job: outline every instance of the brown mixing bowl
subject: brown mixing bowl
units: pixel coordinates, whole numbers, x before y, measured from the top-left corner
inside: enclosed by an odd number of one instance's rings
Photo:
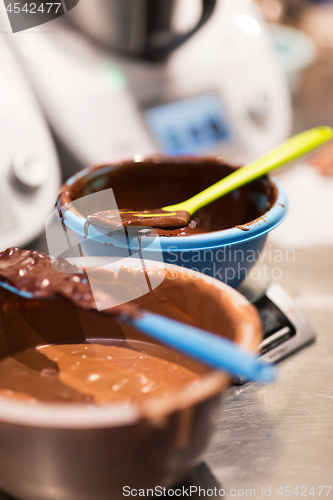
[[[169,399],[155,399],[139,407],[132,403],[99,405],[89,404],[26,402],[0,397],[0,489],[22,500],[121,500],[124,486],[135,488],[153,488],[157,486],[170,486],[185,477],[200,460],[215,429],[223,393],[231,382],[227,374],[207,368],[180,354],[171,353],[172,361],[182,364],[201,374],[201,385],[188,387]],[[147,339],[128,327],[121,326],[117,320],[101,312],[79,309],[70,301],[62,297],[40,300],[23,297],[2,282],[0,288],[0,357],[43,344],[121,339],[140,350],[140,341]],[[149,303],[149,294],[135,300],[141,305],[176,318],[185,314],[192,318],[195,325],[231,339],[247,350],[255,352],[261,340],[261,325],[255,308],[240,294],[220,281],[189,270],[167,264],[168,274],[160,287],[167,287],[168,299],[178,312],[174,314],[166,309],[164,304]],[[184,286],[178,287],[172,278],[175,272],[182,276]],[[146,262],[147,268],[153,272],[157,262]],[[157,347],[154,341],[150,341],[152,354]]]

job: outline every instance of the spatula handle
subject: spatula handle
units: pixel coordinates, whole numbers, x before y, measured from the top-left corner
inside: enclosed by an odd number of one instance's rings
[[[304,156],[323,144],[333,137],[333,130],[329,127],[322,126],[309,130],[292,137],[271,151],[260,158],[237,170],[210,187],[186,201],[177,205],[166,207],[163,209],[172,211],[183,210],[191,214],[226,194],[264,175],[277,168]]]
[[[135,327],[146,334],[208,365],[227,372],[237,377],[241,376],[248,380],[254,380],[262,382],[269,382],[274,380],[276,376],[276,370],[274,366],[267,364],[229,340],[201,329],[146,311],[142,311],[141,315],[136,317],[126,316],[119,316],[120,321],[125,322]]]

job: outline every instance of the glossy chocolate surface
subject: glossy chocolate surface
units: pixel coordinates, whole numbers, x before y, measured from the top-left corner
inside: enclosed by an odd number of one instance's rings
[[[0,361],[0,396],[28,401],[32,403],[36,400],[50,402],[69,402],[94,403],[101,404],[119,402],[129,402],[139,404],[151,398],[168,398],[190,384],[198,384],[201,376],[180,365],[148,354],[150,346],[140,343],[140,350],[121,347],[122,343],[118,345],[86,344],[57,344],[44,346],[18,353],[14,356],[8,356]],[[40,361],[42,357],[51,362],[49,367],[42,368]]]
[[[189,213],[185,211],[175,211],[171,212],[160,209],[155,209],[140,211],[133,211],[129,209],[120,209],[118,210],[112,210],[97,212],[96,214],[90,215],[87,218],[91,224],[110,229],[118,229],[122,227],[146,227],[157,228],[165,230],[170,230],[184,227],[190,223],[191,217]]]
[[[59,208],[74,200],[103,189],[113,189],[118,208],[128,207],[132,210],[144,211],[158,209],[162,207],[179,203],[186,200],[215,183],[232,172],[236,167],[229,164],[221,158],[178,158],[155,157],[137,163],[129,161],[121,163],[105,173],[105,167],[98,167],[91,170],[88,181],[83,177],[70,185],[65,184],[62,189],[58,201]],[[188,226],[172,230],[157,228],[159,236],[188,236],[231,228],[237,226],[246,231],[250,223],[263,216],[275,203],[277,196],[276,188],[267,177],[263,177],[223,197],[200,210],[192,216],[192,221]],[[93,207],[89,207],[91,211],[80,214],[85,217],[94,215]],[[94,211],[106,211],[111,208],[106,206]]]

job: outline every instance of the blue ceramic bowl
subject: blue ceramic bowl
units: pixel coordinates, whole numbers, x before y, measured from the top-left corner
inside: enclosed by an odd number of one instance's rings
[[[242,229],[238,227],[189,236],[140,238],[140,245],[136,235],[129,233],[126,238],[122,231],[111,240],[114,246],[110,246],[110,237],[91,225],[87,228],[86,218],[77,209],[67,208],[63,213],[63,220],[67,228],[75,233],[85,255],[98,256],[110,256],[122,259],[131,256],[137,256],[143,259],[155,260],[192,269],[218,279],[236,288],[247,276],[259,258],[267,238],[268,233],[280,224],[287,214],[288,204],[284,190],[276,179],[271,179],[270,182],[276,193],[275,200],[270,209],[264,213],[263,205],[268,201],[259,193],[253,192],[254,203],[264,214],[257,219],[249,222]],[[75,185],[84,186],[85,182],[93,183],[95,187],[102,183],[102,179],[115,168],[115,164],[82,171],[68,180],[62,190],[67,196],[69,186],[75,190]],[[62,195],[59,200],[72,201],[67,197]]]

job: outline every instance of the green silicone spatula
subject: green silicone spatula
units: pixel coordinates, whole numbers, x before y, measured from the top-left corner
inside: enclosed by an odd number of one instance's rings
[[[193,214],[200,209],[226,194],[278,168],[304,156],[323,144],[333,137],[333,131],[330,127],[322,126],[301,133],[291,138],[260,158],[237,170],[200,193],[183,202],[158,209],[141,211],[119,210],[118,219],[120,213],[121,219],[120,223],[125,226],[134,225],[141,225],[153,227],[168,228],[184,227],[189,223]],[[115,223],[116,216],[110,212],[101,212],[89,217],[90,222],[103,226],[110,227]]]

